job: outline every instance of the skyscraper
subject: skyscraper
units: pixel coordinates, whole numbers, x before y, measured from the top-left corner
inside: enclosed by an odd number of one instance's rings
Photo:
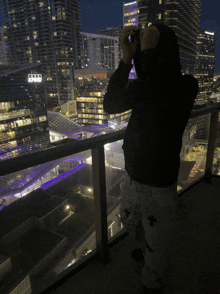
[[[107,27],[107,29],[105,30],[100,31],[100,34],[103,35],[113,36],[118,37],[118,43],[119,45],[120,38],[123,31],[123,25],[121,25],[115,28],[113,27]],[[122,56],[122,51],[120,45],[118,51],[119,57],[119,61],[121,60]]]
[[[81,58],[82,70],[75,70],[75,85],[77,89],[77,103],[78,123],[88,125],[97,125],[105,127],[109,126],[110,127],[115,128],[121,124],[126,123],[130,116],[129,111],[119,114],[110,115],[104,112],[103,107],[103,101],[105,92],[106,92],[109,79],[113,72],[118,68],[119,61],[119,29],[109,28],[103,35],[99,34],[94,34],[82,32],[80,33],[82,38],[82,45]],[[122,31],[122,27],[121,25],[120,31]]]
[[[48,109],[52,109],[57,106],[70,100],[74,99],[73,90],[73,86],[74,68],[81,68],[80,61],[80,27],[79,0],[62,0],[58,1],[50,0],[44,0],[40,1],[32,0],[28,1],[14,0],[3,0],[4,25],[6,30],[4,37],[7,45],[9,46],[8,53],[9,62],[11,65],[33,63],[42,63],[43,74],[46,82],[46,100]]]
[[[215,53],[215,34],[216,33],[207,31],[199,30],[198,38],[197,43],[197,53],[195,67],[194,75],[197,79],[199,84],[200,90],[200,92],[197,97],[197,103],[200,104],[206,104],[210,99],[212,94],[213,88],[213,81],[215,69],[215,60],[216,62]]]
[[[82,63],[82,68],[87,69],[100,69],[105,68],[109,70],[113,71],[117,69],[119,64],[119,38],[112,36],[104,35],[81,32],[82,42],[82,58],[81,65]]]

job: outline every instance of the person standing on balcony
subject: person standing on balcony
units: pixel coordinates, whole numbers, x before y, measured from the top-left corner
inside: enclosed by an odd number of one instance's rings
[[[123,30],[120,40],[120,46],[123,52],[123,57],[117,69],[111,77],[104,98],[103,108],[106,113],[111,114],[121,113],[132,110],[131,116],[125,134],[123,147],[125,162],[125,179],[121,186],[120,207],[120,219],[127,230],[136,240],[140,251],[145,261],[145,265],[142,270],[142,279],[146,291],[151,289],[152,293],[162,293],[166,286],[165,277],[170,254],[173,255],[175,239],[178,235],[178,228],[177,221],[178,211],[177,207],[178,203],[177,184],[180,162],[180,154],[182,147],[182,136],[189,119],[198,91],[198,81],[191,75],[182,75],[179,53],[179,46],[176,35],[169,27],[161,24],[155,24],[139,31],[133,26],[128,26]],[[135,68],[138,78],[127,84],[130,71],[133,66],[130,62],[134,59]],[[133,43],[129,42],[129,35],[136,36]]]

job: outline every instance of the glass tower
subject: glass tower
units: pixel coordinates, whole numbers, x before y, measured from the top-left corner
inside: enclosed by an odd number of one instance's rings
[[[6,43],[9,47],[8,52],[9,63],[12,65],[34,63],[42,63],[43,73],[46,83],[46,97],[47,105],[49,110],[61,104],[74,99],[73,89],[74,69],[81,68],[80,61],[80,25],[79,4],[78,0],[61,0],[57,1],[51,0],[44,0],[40,1],[32,0],[27,1],[17,0],[3,0],[3,4],[4,24],[6,31],[4,36]]]

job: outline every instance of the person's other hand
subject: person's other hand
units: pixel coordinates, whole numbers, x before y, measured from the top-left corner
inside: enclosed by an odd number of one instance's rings
[[[131,35],[135,35],[136,33],[137,27],[133,26],[127,26],[123,31],[120,39],[119,44],[123,52],[123,58],[126,58],[132,60],[137,50],[138,41],[139,40],[135,39],[134,43],[129,42],[128,38],[130,34]]]
[[[157,45],[160,37],[160,33],[156,26],[152,26],[144,29],[141,29],[140,34],[141,51],[147,50],[148,49],[155,48]]]

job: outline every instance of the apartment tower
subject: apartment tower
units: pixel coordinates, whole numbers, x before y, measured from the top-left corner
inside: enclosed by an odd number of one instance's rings
[[[33,63],[41,63],[43,69],[42,73],[46,82],[46,103],[49,110],[61,104],[74,99],[73,89],[74,69],[81,68],[80,61],[80,9],[78,0],[61,0],[57,1],[51,0],[44,0],[40,1],[32,0],[27,1],[15,0],[3,0],[3,8],[5,33],[4,37],[7,45],[9,46],[8,53],[9,64],[13,65]]]

